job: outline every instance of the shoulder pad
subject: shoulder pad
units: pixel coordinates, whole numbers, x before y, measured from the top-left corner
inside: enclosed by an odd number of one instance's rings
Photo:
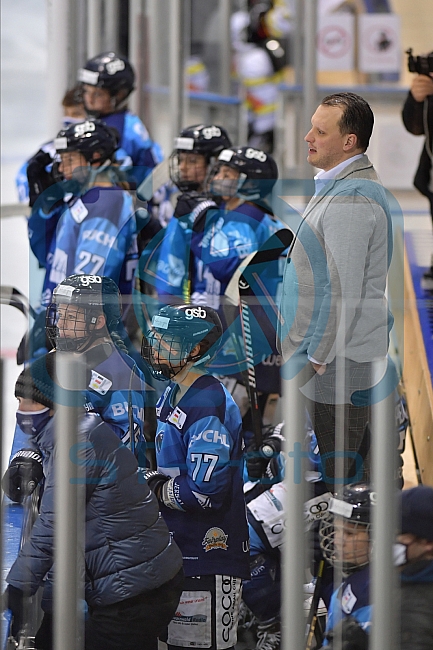
[[[175,218],[180,218],[188,215],[192,213],[197,206],[201,203],[208,200],[209,198],[205,193],[193,192],[187,192],[180,195],[178,199],[174,214]]]

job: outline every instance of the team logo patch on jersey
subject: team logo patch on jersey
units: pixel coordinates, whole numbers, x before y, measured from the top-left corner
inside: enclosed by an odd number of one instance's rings
[[[227,541],[228,537],[221,528],[217,527],[213,527],[206,532],[202,542],[205,552],[217,549],[228,550]]]
[[[357,597],[354,595],[350,584],[348,584],[345,589],[342,596],[342,607],[343,611],[347,614],[351,613],[357,601]]]
[[[187,416],[186,415],[182,410],[177,407],[173,410],[167,421],[172,423],[180,430],[181,430],[185,422]]]
[[[70,211],[71,215],[76,223],[80,224],[84,220],[88,214],[88,211],[81,200],[82,199],[78,199],[74,204],[70,206]]]
[[[93,370],[91,370],[91,378],[89,384],[89,388],[102,395],[105,395],[112,386],[112,381],[100,374]]]

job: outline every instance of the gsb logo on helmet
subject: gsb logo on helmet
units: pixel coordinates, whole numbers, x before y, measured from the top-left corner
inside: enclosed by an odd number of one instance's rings
[[[102,283],[102,280],[100,276],[90,275],[82,275],[84,276],[80,276],[80,281],[83,286],[89,286],[89,284],[98,284]]]
[[[114,59],[114,60],[106,64],[106,69],[108,73],[108,74],[113,75],[117,72],[125,69],[125,62],[119,59]]]
[[[185,309],[185,316],[188,320],[192,320],[194,317],[204,319],[208,316],[205,310],[201,307],[196,307],[194,308],[189,308]]]
[[[265,162],[267,159],[267,155],[262,151],[257,150],[250,148],[248,148],[245,153],[245,156],[249,159],[255,159],[259,161],[260,162]]]
[[[203,137],[206,139],[211,139],[214,137],[220,137],[221,135],[221,129],[215,126],[210,126],[212,127],[207,127],[202,130]]]
[[[95,123],[91,121],[87,121],[83,123],[76,125],[76,126],[74,130],[74,134],[77,138],[82,136],[86,133],[95,131]]]

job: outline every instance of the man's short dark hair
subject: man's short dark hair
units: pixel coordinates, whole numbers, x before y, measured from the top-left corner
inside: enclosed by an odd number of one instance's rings
[[[339,121],[338,125],[342,135],[352,133],[356,135],[358,140],[358,146],[364,151],[367,149],[373,128],[374,120],[374,116],[370,106],[367,101],[357,94],[348,92],[342,92],[329,95],[322,100],[321,104],[329,106],[341,106],[343,110],[343,114]]]

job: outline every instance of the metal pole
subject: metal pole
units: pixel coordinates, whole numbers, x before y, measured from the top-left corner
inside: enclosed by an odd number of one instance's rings
[[[54,560],[55,569],[54,584],[54,650],[81,650],[83,646],[83,617],[79,611],[79,602],[85,596],[82,583],[83,571],[81,559],[84,553],[81,542],[84,534],[84,499],[81,498],[84,485],[79,485],[82,469],[77,461],[79,452],[77,446],[80,441],[78,432],[79,416],[79,397],[85,384],[85,371],[79,356],[68,353],[56,352],[56,373],[58,380],[55,397],[56,407],[56,442],[55,475],[56,479],[55,502],[55,537]]]
[[[170,101],[171,143],[181,129],[183,124],[183,106],[184,84],[184,70],[182,38],[182,0],[171,0],[171,12],[169,24],[170,40],[169,56],[170,62],[170,69],[169,73],[170,85]]]
[[[59,130],[63,113],[61,103],[68,85],[70,53],[70,43],[68,25],[70,17],[70,9],[69,0],[47,0],[47,20],[48,24],[47,45],[47,58],[48,62],[47,73],[47,115],[49,132],[54,136]]]
[[[4,361],[0,356],[0,467],[3,474],[3,462],[4,422],[4,402],[3,398],[4,384]],[[2,497],[0,504],[0,563],[3,568],[3,528],[4,506],[4,500]],[[0,632],[1,638],[5,638],[3,633],[5,620],[3,615],[0,621]]]
[[[372,481],[376,495],[376,505],[373,509],[373,545],[371,583],[371,599],[374,614],[371,635],[371,650],[393,650],[396,646],[396,574],[393,565],[392,547],[395,541],[396,517],[395,456],[389,451],[395,449],[395,410],[393,386],[386,386],[385,397],[379,395],[372,406]],[[380,378],[380,367],[376,367],[375,375]]]
[[[302,453],[303,433],[305,429],[305,406],[302,394],[299,389],[304,383],[303,378],[305,372],[299,365],[291,369],[296,375],[290,379],[282,379],[283,399],[283,418],[285,422],[286,451],[285,482],[287,487],[286,496],[286,516],[285,537],[282,556],[282,650],[299,650],[304,647],[306,626],[303,604],[303,585],[305,581],[305,565],[304,558],[305,544],[304,521],[304,473],[302,465]]]
[[[90,58],[97,55],[101,52],[101,0],[87,0],[87,20],[88,24],[87,29],[87,57]]]
[[[230,28],[231,6],[231,0],[220,0],[220,38],[219,40],[221,56],[220,61],[220,93],[225,96],[230,96],[231,61],[231,43]]]
[[[317,96],[317,80],[316,43],[317,21],[317,0],[304,0],[304,79],[303,114],[304,118],[303,123],[303,136],[311,129],[311,117],[316,110]],[[303,178],[310,179],[314,174],[313,169],[306,160],[306,152],[304,146],[303,167]]]
[[[119,17],[119,11],[118,0],[105,0],[105,13],[104,36],[103,41],[105,50],[117,52],[119,43],[119,35],[118,31]]]
[[[141,30],[143,14],[142,9],[142,0],[129,0],[129,45],[128,58],[135,71],[136,77],[136,90],[133,92],[128,101],[132,112],[140,114],[140,101],[142,89],[142,82],[143,76],[141,72],[142,61],[140,56],[141,44]]]

